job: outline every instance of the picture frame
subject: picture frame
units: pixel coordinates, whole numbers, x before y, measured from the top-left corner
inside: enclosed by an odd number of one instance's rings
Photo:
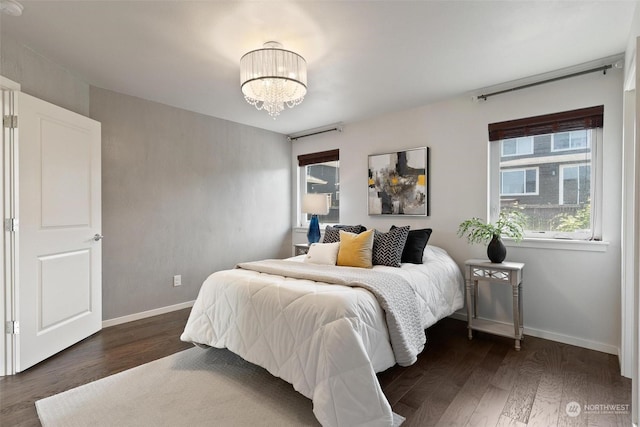
[[[428,146],[368,156],[368,215],[375,215],[430,216],[430,194],[429,159],[430,151]]]

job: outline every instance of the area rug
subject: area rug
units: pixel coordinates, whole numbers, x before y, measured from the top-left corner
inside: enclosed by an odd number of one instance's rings
[[[311,401],[295,391],[290,384],[269,374],[266,370],[247,362],[226,349],[203,349],[195,347],[190,349],[35,402],[43,427],[153,426],[320,426],[313,414]],[[400,425],[405,419],[394,414],[395,425]]]

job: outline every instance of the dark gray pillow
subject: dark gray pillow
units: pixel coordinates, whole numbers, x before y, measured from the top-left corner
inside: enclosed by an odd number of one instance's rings
[[[359,225],[350,226],[348,225],[342,225],[330,226],[326,225],[325,231],[322,243],[331,243],[340,242],[340,237],[339,232],[340,230],[357,234],[359,234],[367,230],[365,226]]]
[[[372,258],[373,265],[382,265],[394,267],[400,267],[402,255],[409,232],[410,226],[405,226],[403,227],[395,227],[384,233],[375,230]]]

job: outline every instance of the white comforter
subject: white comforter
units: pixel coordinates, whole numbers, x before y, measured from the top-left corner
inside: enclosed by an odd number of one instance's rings
[[[315,415],[323,426],[392,426],[391,408],[380,387],[375,373],[387,369],[395,364],[382,309],[372,294],[365,289],[290,278],[238,269],[215,272],[204,282],[181,337],[183,341],[229,349],[249,361],[265,368],[272,374],[290,382],[298,392],[313,400]],[[373,268],[402,275],[415,289],[424,329],[463,306],[463,279],[459,268],[443,249],[427,245],[423,265],[405,264],[400,268],[377,266]]]

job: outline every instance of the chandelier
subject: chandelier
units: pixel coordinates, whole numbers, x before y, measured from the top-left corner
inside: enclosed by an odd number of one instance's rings
[[[307,77],[306,62],[304,58],[294,52],[282,49],[282,44],[271,41],[264,44],[263,48],[246,53],[240,60],[240,66],[241,88],[246,101],[258,109],[267,111],[269,115],[275,119],[284,109],[285,103],[290,109],[302,102],[307,91]]]

